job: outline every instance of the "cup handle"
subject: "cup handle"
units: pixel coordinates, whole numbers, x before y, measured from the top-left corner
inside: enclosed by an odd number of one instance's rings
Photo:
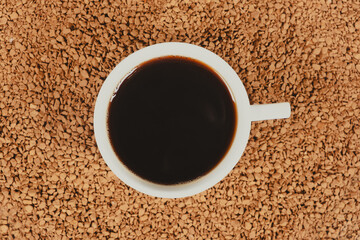
[[[288,102],[284,102],[284,103],[262,104],[264,105],[250,105],[250,109],[251,121],[256,121],[269,120],[274,119],[289,118],[291,114],[291,108],[289,103]]]

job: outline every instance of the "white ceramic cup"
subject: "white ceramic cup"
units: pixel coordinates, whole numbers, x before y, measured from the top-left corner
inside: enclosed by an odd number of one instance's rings
[[[210,51],[198,46],[186,43],[171,42],[167,43],[162,43],[150,46],[137,51],[121,61],[109,75],[102,86],[96,102],[94,114],[94,131],[97,144],[103,158],[115,175],[128,185],[141,192],[152,196],[168,198],[176,198],[190,196],[201,192],[213,186],[220,181],[232,170],[239,160],[246,146],[249,136],[252,121],[256,121],[283,118],[288,118],[291,112],[289,103],[281,103],[258,105],[250,105],[247,93],[244,86],[236,73],[222,58]],[[131,171],[119,160],[112,147],[109,138],[107,123],[108,107],[112,97],[120,86],[122,81],[140,64],[149,60],[164,56],[181,56],[195,59],[204,63],[209,66],[220,75],[231,93],[237,109],[237,122],[235,136],[228,152],[218,165],[211,171],[202,177],[186,183],[174,185],[163,185],[150,182],[136,175]]]

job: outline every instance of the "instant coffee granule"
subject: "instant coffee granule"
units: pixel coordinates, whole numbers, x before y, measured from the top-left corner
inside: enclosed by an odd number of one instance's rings
[[[355,0],[235,1],[92,1],[17,1],[3,0],[0,6],[0,239],[335,239],[360,239],[360,122],[360,2]],[[96,146],[93,131],[93,113],[96,97],[105,78],[120,61],[133,52],[148,45],[168,41],[178,41],[196,44],[214,52],[226,60],[237,71],[245,86],[252,104],[290,101],[292,108],[291,118],[253,123],[249,142],[241,159],[232,172],[222,181],[209,190],[195,196],[181,199],[160,199],[144,195],[128,187],[115,176],[105,164]]]

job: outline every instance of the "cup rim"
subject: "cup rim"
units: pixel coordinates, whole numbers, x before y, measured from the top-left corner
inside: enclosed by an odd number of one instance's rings
[[[221,181],[235,166],[240,159],[244,151],[247,144],[251,126],[250,109],[249,99],[244,86],[238,75],[229,64],[219,56],[212,52],[204,48],[189,43],[173,42],[167,42],[149,46],[139,50],[131,54],[120,62],[111,72],[106,79],[101,88],[97,97],[94,112],[94,132],[97,145],[105,162],[118,178],[131,187],[141,192],[155,197],[172,198],[187,197],[204,191]],[[123,80],[138,66],[142,63],[152,59],[165,56],[181,56],[195,59],[209,66],[222,77],[232,95],[236,107],[237,117],[237,121],[235,134],[229,150],[217,166],[207,174],[189,182],[173,185],[163,185],[150,182],[138,176],[128,169],[118,158],[111,145],[107,128],[107,118],[108,108],[111,98],[118,88]]]

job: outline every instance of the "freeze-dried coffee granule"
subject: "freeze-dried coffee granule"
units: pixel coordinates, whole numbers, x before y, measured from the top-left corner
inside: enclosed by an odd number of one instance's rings
[[[360,239],[360,233],[360,121],[360,2],[353,0],[202,1],[88,1],[16,1],[4,0],[0,5],[0,239],[334,239]],[[149,197],[130,188],[114,176],[101,157],[94,140],[93,127],[93,110],[96,97],[105,78],[120,61],[136,50],[153,44],[168,41],[189,42],[209,49],[224,58],[236,71],[244,83],[252,103],[291,102],[292,118],[253,123],[249,143],[239,163],[225,179],[207,191],[189,198],[172,200]]]

